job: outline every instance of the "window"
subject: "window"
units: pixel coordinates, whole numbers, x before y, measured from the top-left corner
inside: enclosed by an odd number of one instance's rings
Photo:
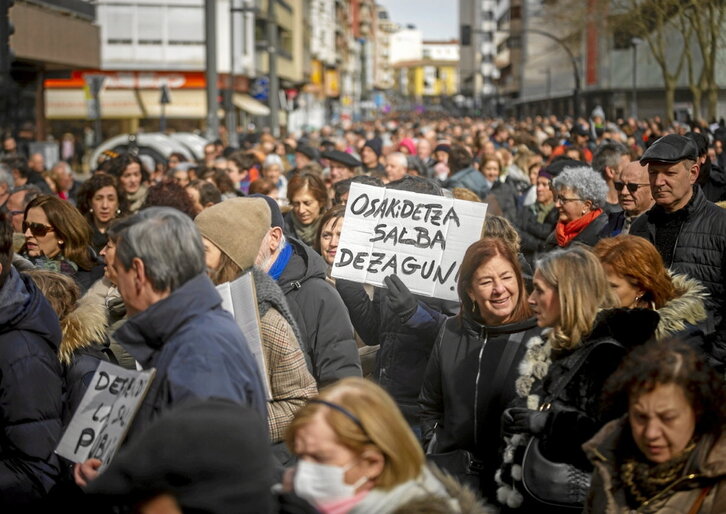
[[[167,7],[167,23],[168,43],[171,45],[187,45],[204,44],[205,39],[204,36],[203,13],[201,7]],[[158,23],[158,20],[154,19],[153,22]]]
[[[138,33],[137,40],[139,45],[162,45],[162,28],[159,23],[159,20],[163,19],[163,8],[140,5],[137,7]]]
[[[104,30],[106,31],[105,38],[108,44],[132,44],[130,29],[133,25],[133,10],[125,6],[108,6],[104,9],[106,14],[106,21],[103,25]]]

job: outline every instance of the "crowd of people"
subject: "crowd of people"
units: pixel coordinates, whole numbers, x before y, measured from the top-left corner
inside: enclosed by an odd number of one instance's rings
[[[726,374],[726,125],[668,124],[659,119],[607,121],[598,108],[586,119],[544,117],[510,120],[399,117],[275,138],[268,133],[244,135],[235,146],[209,141],[199,163],[173,153],[160,163],[136,152],[104,152],[83,182],[64,160],[46,170],[42,157],[4,149],[0,173],[0,503],[12,511],[66,505],[81,512],[208,513],[258,512],[321,513],[648,512],[718,513],[726,511]],[[466,249],[456,276],[458,302],[413,294],[402,276],[389,274],[381,287],[333,277],[332,270],[344,230],[348,195],[353,183],[488,204],[480,238]],[[75,464],[54,453],[101,361],[133,370],[155,369],[155,376],[117,454],[109,464],[93,457]],[[216,287],[251,276],[264,366],[260,366]]]

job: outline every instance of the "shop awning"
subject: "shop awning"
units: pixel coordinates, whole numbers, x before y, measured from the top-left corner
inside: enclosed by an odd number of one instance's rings
[[[85,94],[82,89],[46,89],[45,94],[45,113],[47,119],[88,119],[88,106]],[[103,90],[100,95],[102,119],[137,118],[142,117],[142,110],[133,91],[129,90]]]
[[[268,107],[246,94],[234,94],[233,98],[233,102],[236,107],[254,116],[269,116],[270,110]]]
[[[166,104],[165,109],[165,116],[169,118],[205,119],[207,114],[206,97],[206,90],[192,90],[172,89],[170,95],[171,103]],[[160,90],[141,90],[140,96],[148,118],[159,118],[161,114],[161,104],[160,102],[161,94]]]

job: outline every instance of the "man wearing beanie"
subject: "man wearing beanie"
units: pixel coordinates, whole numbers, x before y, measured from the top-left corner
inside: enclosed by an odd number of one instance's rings
[[[380,159],[382,152],[382,141],[378,137],[367,140],[361,150],[361,159],[363,163],[363,173],[374,177],[381,178],[385,176],[385,167],[381,164]]]
[[[266,201],[260,198],[235,198],[210,207],[196,217],[195,223],[202,236],[208,273],[215,285],[233,281],[250,270],[254,280],[262,341],[262,349],[266,366],[267,379],[270,385],[271,399],[267,404],[269,437],[273,443],[280,443],[297,410],[317,394],[316,382],[308,370],[300,344],[296,325],[280,287],[269,275],[254,267],[259,248],[270,227],[271,212]],[[276,446],[279,459],[284,466],[289,458],[281,444]],[[231,290],[234,301],[235,290]]]
[[[284,222],[278,206],[273,199],[260,195],[268,204],[272,213],[272,225],[260,245],[256,265],[275,279],[282,289],[301,334],[301,343],[311,372],[320,388],[344,377],[362,375],[360,360],[348,311],[338,293],[326,279],[327,265],[320,255],[303,243],[293,238],[286,237],[283,233]]]

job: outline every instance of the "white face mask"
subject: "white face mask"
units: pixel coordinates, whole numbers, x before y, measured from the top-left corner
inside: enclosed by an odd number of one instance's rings
[[[354,484],[350,485],[345,483],[345,473],[353,467],[354,463],[344,467],[335,466],[300,460],[297,464],[294,480],[294,489],[296,494],[302,498],[317,504],[349,498],[355,495],[355,491],[369,479],[364,476]]]

